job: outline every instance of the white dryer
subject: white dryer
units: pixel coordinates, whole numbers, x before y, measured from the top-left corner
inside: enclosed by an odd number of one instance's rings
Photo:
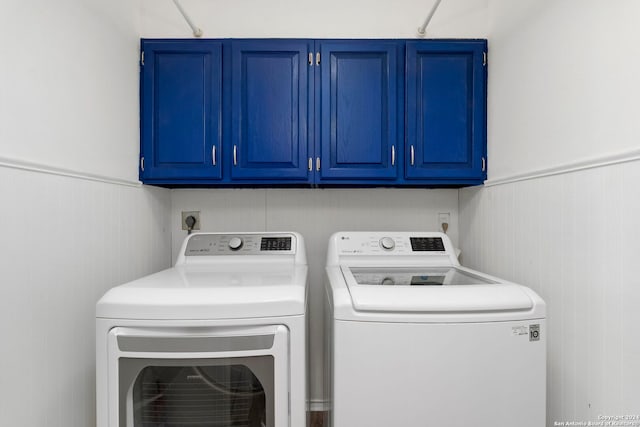
[[[302,427],[306,425],[306,338],[307,264],[303,239],[298,233],[201,233],[187,236],[174,267],[112,289],[97,302],[97,427],[173,427],[192,426]]]
[[[333,235],[329,243],[325,285],[327,300],[326,330],[325,388],[331,409],[329,418],[331,427],[384,427],[395,426],[450,427],[545,427],[546,348],[545,305],[541,298],[529,288],[501,280],[460,266],[449,238],[445,234],[428,232],[341,232]]]

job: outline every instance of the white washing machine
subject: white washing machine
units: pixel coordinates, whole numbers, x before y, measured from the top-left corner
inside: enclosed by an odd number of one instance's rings
[[[426,232],[341,232],[333,235],[329,242],[325,287],[327,296],[325,378],[326,397],[331,407],[329,419],[331,427],[387,427],[391,426],[454,427],[545,427],[546,348],[545,303],[531,290],[460,266],[449,238],[445,234]]]
[[[200,233],[187,236],[174,267],[112,289],[97,302],[97,427],[174,427],[193,426],[302,427],[306,425],[306,338],[307,264],[303,239],[298,233]]]

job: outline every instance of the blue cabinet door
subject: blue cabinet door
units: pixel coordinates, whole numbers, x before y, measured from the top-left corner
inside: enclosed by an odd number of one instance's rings
[[[398,156],[401,146],[402,110],[398,105],[403,86],[402,71],[402,41],[354,40],[348,41],[317,41],[316,49],[320,54],[320,67],[316,71],[316,96],[320,98],[316,103],[318,110],[316,114],[316,156],[320,157],[319,182],[336,181],[394,181],[398,175]]]
[[[141,179],[145,182],[188,179],[221,179],[222,105],[222,43],[213,41],[142,41],[143,61],[141,72],[141,155],[144,159],[141,163]]]
[[[231,84],[232,116],[231,142],[229,148],[232,181],[251,180],[264,183],[270,180],[283,181],[310,182],[311,174],[308,168],[309,138],[308,133],[309,111],[309,101],[313,86],[310,79],[308,55],[311,51],[312,42],[301,40],[233,40],[231,44],[232,56]]]
[[[405,176],[407,180],[422,179],[448,181],[453,183],[457,180],[475,180],[480,184],[485,177],[484,162],[486,142],[486,71],[484,60],[487,46],[485,40],[463,41],[406,41],[406,93],[407,135],[405,151]]]

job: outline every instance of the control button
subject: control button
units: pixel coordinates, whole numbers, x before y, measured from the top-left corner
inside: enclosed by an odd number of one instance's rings
[[[386,277],[382,280],[381,285],[386,286],[391,286],[395,285],[395,283],[393,279],[389,277]]]
[[[392,250],[395,246],[395,242],[392,238],[388,237],[383,237],[379,242],[380,246],[384,249],[388,250]]]
[[[237,237],[234,237],[229,240],[229,244],[228,245],[231,250],[235,251],[241,248],[243,244],[243,242],[241,238]]]

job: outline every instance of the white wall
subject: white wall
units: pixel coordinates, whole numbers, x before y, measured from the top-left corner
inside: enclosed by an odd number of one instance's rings
[[[489,18],[488,175],[491,180],[637,149],[640,145],[640,121],[638,115],[637,101],[640,97],[640,56],[637,52],[640,41],[637,19],[640,15],[640,2],[633,0],[600,1],[596,0],[570,0],[550,1],[528,0],[489,0]]]
[[[458,195],[456,190],[391,189],[284,189],[196,190],[172,190],[171,226],[173,238],[173,255],[174,259],[187,232],[181,230],[181,211],[201,211],[202,231],[296,231],[301,233],[305,239],[309,268],[310,292],[310,326],[311,392],[312,410],[322,409],[322,337],[323,277],[329,236],[336,231],[397,230],[438,230],[438,212],[451,212],[451,223],[448,233],[456,245],[458,240]]]
[[[96,0],[28,1],[4,0],[0,17],[0,174],[0,273],[0,333],[2,337],[0,389],[0,424],[4,426],[49,427],[85,427],[95,425],[95,303],[107,288],[169,266],[171,256],[169,223],[170,191],[143,187],[137,183],[138,131],[138,4],[129,0],[102,1]]]
[[[272,1],[254,0],[235,1],[231,0],[183,0],[181,3],[196,25],[203,30],[205,38],[271,38],[275,37],[324,38],[416,38],[417,29],[424,21],[434,2],[421,0],[379,1],[357,0],[325,0],[321,1],[303,0],[276,0]],[[451,0],[442,2],[427,30],[427,37],[479,38],[486,36],[487,0]],[[171,0],[142,0],[142,37],[192,37],[191,31]]]
[[[548,304],[549,324],[547,426],[564,421],[597,421],[599,415],[640,414],[640,342],[638,333],[640,296],[640,203],[638,198],[640,133],[637,108],[630,103],[640,95],[640,57],[636,54],[640,36],[634,21],[640,14],[640,3],[629,0],[611,2],[560,0],[554,2],[491,0],[489,6],[490,67],[489,72],[489,177],[488,186],[460,190],[460,233],[464,264],[527,285],[538,291]]]
[[[37,0],[25,1],[9,0],[3,2],[0,17],[0,55],[2,59],[0,107],[0,157],[42,163],[60,168],[136,181],[139,146],[138,115],[138,32],[139,20],[138,1],[65,0],[61,1]]]

